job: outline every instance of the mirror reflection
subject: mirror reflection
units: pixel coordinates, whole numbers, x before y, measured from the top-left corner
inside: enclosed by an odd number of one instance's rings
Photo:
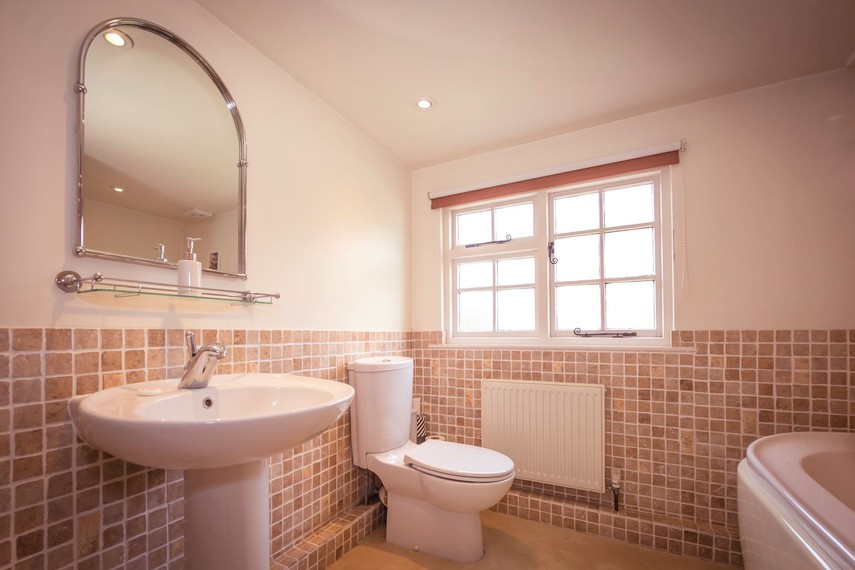
[[[81,139],[79,194],[80,254],[153,264],[173,264],[181,259],[186,237],[199,237],[196,247],[203,268],[240,276],[245,273],[245,203],[244,199],[245,163],[242,127],[234,104],[215,72],[193,49],[166,30],[144,21],[114,20],[95,27],[82,51],[80,84],[84,85],[81,132],[85,124],[85,141]]]

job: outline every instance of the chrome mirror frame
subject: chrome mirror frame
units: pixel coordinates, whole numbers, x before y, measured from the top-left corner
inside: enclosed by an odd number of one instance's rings
[[[203,268],[204,272],[214,275],[246,279],[246,186],[247,156],[245,130],[235,102],[222,80],[205,58],[183,39],[163,27],[148,21],[132,18],[115,18],[97,24],[85,38],[80,50],[78,80],[73,89],[78,96],[77,155],[77,241],[72,253],[78,257],[88,256],[117,261],[171,268],[176,268],[178,264],[165,261],[160,261],[84,248],[83,185],[84,137],[85,113],[85,61],[90,46],[94,39],[109,29],[120,26],[137,28],[149,32],[167,40],[180,49],[199,65],[214,84],[222,96],[234,122],[239,146],[239,156],[236,164],[239,173],[238,202],[238,272],[233,273]]]

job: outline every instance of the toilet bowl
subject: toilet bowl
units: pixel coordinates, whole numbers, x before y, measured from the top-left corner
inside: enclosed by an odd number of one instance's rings
[[[412,396],[412,359],[400,357],[383,357],[358,360],[348,365],[349,380],[357,391],[351,409],[351,435],[355,465],[371,470],[380,478],[387,492],[387,542],[461,563],[475,562],[484,555],[480,512],[493,506],[505,495],[514,480],[514,465],[512,460],[499,452],[470,445],[434,440],[418,445],[409,440],[410,405]]]

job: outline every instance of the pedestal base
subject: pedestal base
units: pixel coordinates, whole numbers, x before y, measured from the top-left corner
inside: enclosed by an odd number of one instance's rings
[[[448,560],[461,563],[475,563],[484,556],[484,551],[480,513],[457,513],[437,508],[425,501],[406,496],[389,493],[386,534],[387,542],[406,548],[419,551]]]
[[[185,555],[188,570],[270,570],[269,487],[268,461],[264,460],[223,468],[185,471]]]

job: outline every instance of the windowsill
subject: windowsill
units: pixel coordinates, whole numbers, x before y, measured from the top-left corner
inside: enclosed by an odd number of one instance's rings
[[[465,350],[513,350],[518,351],[523,350],[528,351],[535,350],[539,351],[580,352],[655,352],[685,354],[695,354],[697,350],[693,347],[683,347],[644,345],[635,345],[619,346],[615,345],[547,344],[527,344],[523,343],[513,344],[462,342],[450,342],[452,343],[434,344],[428,346],[432,349]]]

